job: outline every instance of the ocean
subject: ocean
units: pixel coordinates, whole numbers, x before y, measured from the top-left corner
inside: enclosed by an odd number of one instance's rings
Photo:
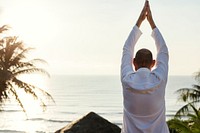
[[[75,76],[57,75],[53,75],[50,79],[46,80],[39,80],[35,83],[38,84],[41,82],[46,82],[45,86],[49,89],[47,91],[54,97],[55,103],[48,101],[48,106],[44,112],[37,103],[27,97],[23,97],[28,105],[26,106],[27,112],[27,117],[15,102],[8,102],[3,106],[4,110],[0,112],[0,133],[52,133],[61,128],[65,126],[72,121],[76,120],[80,118],[88,113],[92,111],[97,113],[111,122],[121,127],[122,123],[122,113],[123,107],[122,102],[122,89],[120,80],[120,76]],[[169,76],[168,82],[166,90],[166,116],[169,120],[181,106],[182,103],[177,102],[177,96],[175,93],[175,91],[181,88],[190,87],[196,83],[192,76]]]

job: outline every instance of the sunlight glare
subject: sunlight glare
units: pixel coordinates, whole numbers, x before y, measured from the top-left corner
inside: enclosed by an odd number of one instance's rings
[[[38,113],[42,113],[43,111],[43,109],[41,105],[40,104],[39,100],[35,99],[30,95],[25,93],[25,92],[21,90],[19,91],[18,91],[20,98],[21,98],[25,108],[27,112],[28,117],[32,117],[31,118],[35,117]],[[35,86],[46,91],[47,91],[47,78],[46,78],[43,76],[36,74],[33,74],[29,75],[22,75],[18,78],[21,80],[25,82]],[[43,96],[39,94],[39,98],[43,99],[44,102],[46,102],[46,100]]]
[[[46,60],[46,58],[48,59],[49,57],[45,55],[49,55],[48,54],[46,49],[52,41],[48,38],[52,38],[56,37],[51,34],[56,32],[55,27],[51,26],[56,24],[55,23],[57,20],[54,16],[51,9],[47,6],[46,5],[44,1],[30,1],[22,0],[18,1],[8,1],[4,6],[3,4],[2,12],[0,12],[1,18],[1,25],[8,25],[12,28],[10,29],[9,30],[9,35],[13,35],[19,37],[19,40],[21,40],[25,43],[27,47],[35,48],[38,49],[33,52],[33,55],[36,51],[37,52],[34,56],[42,58]]]

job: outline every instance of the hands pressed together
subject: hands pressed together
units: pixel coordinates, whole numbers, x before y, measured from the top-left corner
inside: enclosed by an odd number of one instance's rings
[[[149,2],[150,1],[146,0],[145,4],[137,21],[136,25],[139,27],[140,27],[141,23],[147,18],[148,21],[152,29],[156,28],[156,26],[154,22],[150,8]]]

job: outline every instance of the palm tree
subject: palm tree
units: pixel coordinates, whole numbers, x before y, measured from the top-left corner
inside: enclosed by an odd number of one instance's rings
[[[197,107],[198,103],[200,103],[200,84],[199,86],[200,80],[200,72],[196,73],[195,79],[198,83],[197,85],[193,85],[192,88],[182,88],[176,91],[179,95],[178,99],[181,101],[182,101],[186,104],[184,106],[179,109],[176,113],[175,117],[167,122],[171,133],[200,133],[200,107],[198,110]],[[184,115],[185,116],[187,117],[184,117],[184,120],[182,119]]]
[[[14,36],[10,36],[6,37],[1,37],[0,40],[0,103],[5,103],[6,100],[10,99],[10,97],[14,96],[14,97],[21,107],[26,114],[26,111],[23,104],[22,99],[19,97],[18,90],[23,90],[26,94],[30,94],[33,98],[38,100],[44,109],[46,105],[43,99],[40,94],[42,94],[44,97],[49,98],[54,101],[51,95],[47,92],[35,86],[25,82],[20,79],[19,76],[25,74],[30,74],[38,72],[43,74],[49,76],[49,73],[45,70],[41,68],[39,68],[34,64],[39,63],[46,63],[44,60],[40,59],[36,59],[28,60],[27,62],[27,58],[26,54],[31,50],[31,48],[27,48],[25,47],[23,42],[22,41],[18,41],[18,38]],[[9,29],[9,27],[5,25],[1,27],[0,28],[0,34],[2,35],[3,32]]]
[[[191,105],[195,106],[196,104],[200,103],[200,84],[199,86],[200,82],[200,72],[199,72],[197,73],[196,74],[195,79],[198,83],[197,85],[193,85],[192,88],[182,88],[176,91],[179,95],[179,98],[177,98],[181,101],[185,102],[186,104],[178,110],[175,116],[178,117],[182,116],[180,115],[184,115],[188,114],[191,109]]]
[[[170,132],[171,133],[192,133],[192,132],[188,125],[188,122],[186,122],[182,120],[175,118],[173,119],[172,119],[167,122]]]
[[[189,118],[186,120],[182,120],[178,118],[175,118],[168,121],[168,125],[170,129],[171,133],[200,133],[200,110],[198,110],[191,104],[187,105],[190,106],[192,108],[193,112],[192,114],[190,113],[188,113],[187,117]]]

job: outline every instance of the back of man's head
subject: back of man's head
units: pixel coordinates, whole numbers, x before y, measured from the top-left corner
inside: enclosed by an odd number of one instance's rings
[[[134,60],[134,64],[136,68],[136,70],[143,67],[151,69],[153,66],[155,62],[153,59],[153,57],[151,51],[147,49],[143,48],[143,49],[138,50],[135,56]]]

